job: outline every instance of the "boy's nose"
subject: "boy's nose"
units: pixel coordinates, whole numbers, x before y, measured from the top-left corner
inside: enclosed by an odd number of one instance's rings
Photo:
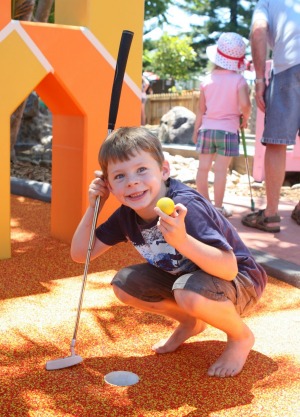
[[[138,183],[138,178],[134,175],[130,175],[132,176],[128,176],[128,178],[127,185],[130,186],[134,185]]]

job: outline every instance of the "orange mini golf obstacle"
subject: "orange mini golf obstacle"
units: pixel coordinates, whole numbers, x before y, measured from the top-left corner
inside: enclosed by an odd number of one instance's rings
[[[14,21],[10,18],[10,0],[2,0],[0,7],[0,87],[1,91],[0,110],[1,145],[0,160],[1,171],[0,184],[1,199],[0,210],[0,260],[11,257],[10,235],[10,115],[34,89],[51,111],[53,116],[52,172],[51,223],[51,234],[62,241],[69,242],[87,206],[87,188],[98,165],[97,157],[100,145],[107,135],[107,125],[110,96],[120,35],[125,28],[135,33],[126,71],[117,121],[117,125],[138,125],[140,121],[140,92],[142,60],[143,3],[138,0],[131,0],[130,11],[127,2],[116,0],[112,2],[100,2],[96,0],[55,0],[55,19],[58,24],[50,24]],[[105,218],[116,208],[117,203],[112,196],[110,202],[99,218]]]

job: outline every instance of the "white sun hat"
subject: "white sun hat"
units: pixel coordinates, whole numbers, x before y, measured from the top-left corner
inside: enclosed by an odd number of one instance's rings
[[[245,59],[245,55],[246,45],[243,39],[239,34],[231,32],[223,33],[218,40],[216,45],[208,46],[206,50],[207,55],[210,61],[216,65],[228,70],[237,71],[242,71],[246,69],[247,63]]]

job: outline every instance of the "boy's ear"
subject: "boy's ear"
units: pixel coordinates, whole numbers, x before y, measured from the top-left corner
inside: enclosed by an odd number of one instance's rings
[[[108,179],[103,180],[105,181],[105,184],[110,192],[112,192],[112,189],[108,180]]]
[[[168,161],[166,160],[164,160],[162,166],[163,180],[167,180],[169,178],[170,174],[170,165]]]

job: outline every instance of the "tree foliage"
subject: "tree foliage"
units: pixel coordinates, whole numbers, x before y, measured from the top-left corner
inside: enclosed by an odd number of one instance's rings
[[[173,4],[173,0],[145,0],[145,9],[144,17],[145,21],[153,18],[157,18],[159,22],[167,22],[166,13],[170,5]]]
[[[181,38],[174,36],[169,36],[165,32],[157,43],[157,48],[152,59],[152,67],[154,72],[155,72],[163,78],[188,79],[190,70],[195,60],[196,54],[191,45],[191,38],[186,36]]]
[[[189,14],[195,14],[203,17],[201,24],[196,25],[192,25],[192,30],[189,35],[193,37],[193,46],[197,53],[199,66],[202,67],[206,65],[206,57],[205,50],[207,45],[215,43],[222,32],[235,32],[248,39],[249,35],[251,20],[254,8],[257,2],[256,0],[193,0],[192,2],[189,0],[184,0],[184,3],[181,7]]]
[[[167,13],[169,6],[173,4],[174,0],[145,0],[144,11],[144,21],[148,23],[147,30],[145,25],[144,28],[144,34],[149,33],[157,27],[163,27],[163,23],[168,23]]]

